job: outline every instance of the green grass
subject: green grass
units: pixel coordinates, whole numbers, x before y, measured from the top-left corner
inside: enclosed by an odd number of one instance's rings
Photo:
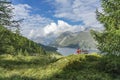
[[[9,55],[1,55],[0,58],[0,80],[118,80],[120,79],[119,72],[119,70],[117,74],[115,74],[111,72],[107,72],[107,70],[104,70],[104,68],[99,68],[101,65],[102,64],[103,56],[95,54],[87,55],[89,54],[71,55],[66,57],[54,54],[50,54],[52,55],[48,55],[30,56],[25,56],[19,55],[15,56]],[[117,68],[119,68],[119,64],[118,62]],[[107,66],[106,65],[102,65],[103,67]],[[104,59],[109,59],[108,58],[104,58]],[[106,61],[105,63],[107,64],[107,60]],[[112,68],[114,68],[113,65]],[[111,70],[110,67],[109,69]],[[118,60],[117,58],[116,60]]]

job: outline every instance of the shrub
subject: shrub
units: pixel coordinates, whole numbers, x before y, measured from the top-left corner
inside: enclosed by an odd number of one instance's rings
[[[105,55],[107,56],[103,56],[100,60],[98,64],[99,65],[98,68],[100,71],[104,71],[108,73],[113,74],[119,75],[120,73],[120,56],[110,55]]]

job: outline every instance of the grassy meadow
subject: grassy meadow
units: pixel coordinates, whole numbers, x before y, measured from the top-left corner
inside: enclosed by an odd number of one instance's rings
[[[112,57],[112,59],[105,56],[100,55],[96,54],[92,54],[88,55],[89,54],[71,55],[66,57],[59,55],[55,54],[51,54],[49,55],[45,55],[31,56],[15,55],[17,56],[9,55],[0,55],[0,80],[120,80],[120,63],[116,61],[120,60],[119,56],[117,57],[113,60],[114,57]]]

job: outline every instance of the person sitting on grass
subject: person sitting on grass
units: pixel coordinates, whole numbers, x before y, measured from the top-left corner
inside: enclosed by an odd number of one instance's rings
[[[78,48],[76,52],[78,54],[82,53],[81,52],[80,48]]]

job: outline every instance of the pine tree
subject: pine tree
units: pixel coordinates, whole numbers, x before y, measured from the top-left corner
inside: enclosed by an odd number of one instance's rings
[[[18,33],[19,30],[19,26],[20,28],[19,22],[23,20],[13,20],[13,11],[12,13],[13,8],[11,4],[13,4],[8,0],[0,0],[0,25],[5,26],[11,27],[10,28],[10,29],[14,28],[16,32],[17,31]]]
[[[11,24],[11,20],[10,20],[12,16],[11,17],[12,10],[12,6],[11,8],[10,2],[9,2],[5,0],[0,0],[0,25],[10,25]]]
[[[103,13],[102,11],[102,13],[98,11],[96,11],[98,21],[104,25],[105,30],[103,32],[91,31],[95,40],[98,42],[98,48],[101,52],[105,52],[105,53],[118,55],[120,52],[120,0],[102,0]]]

